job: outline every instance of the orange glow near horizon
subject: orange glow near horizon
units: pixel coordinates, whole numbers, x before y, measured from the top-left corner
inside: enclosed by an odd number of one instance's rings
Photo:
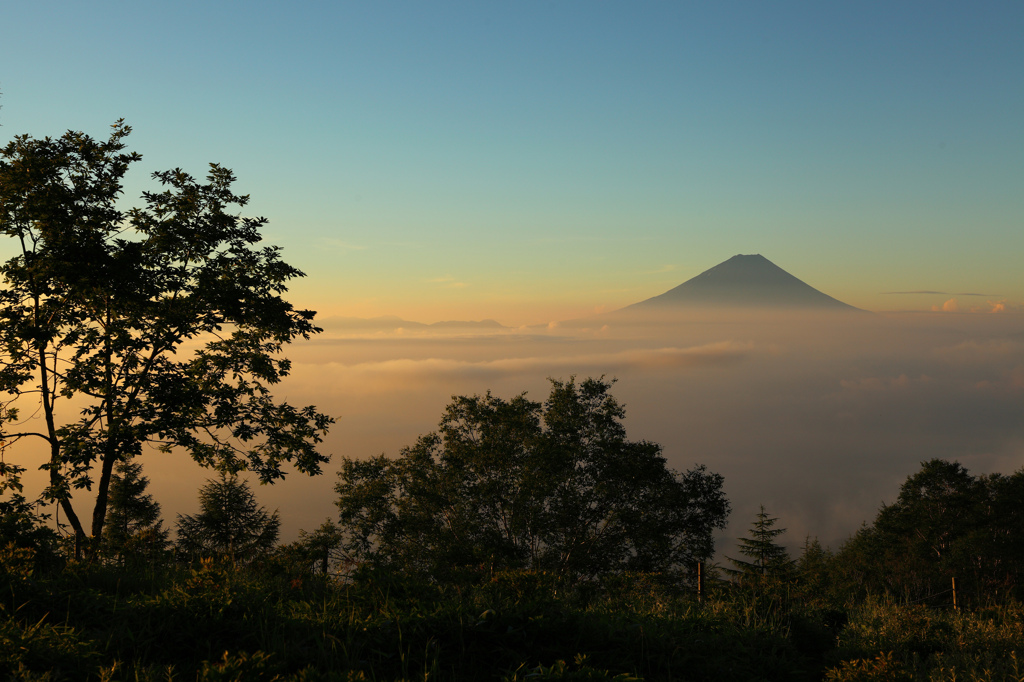
[[[296,306],[316,310],[319,321],[331,317],[373,318],[387,316],[428,324],[444,321],[476,321],[491,319],[509,327],[545,325],[607,313],[656,295],[672,287],[652,292],[620,292],[600,298],[577,294],[560,297],[558,291],[551,291],[548,298],[471,297],[467,296],[452,297],[423,290],[370,297],[331,297],[310,287],[293,287],[298,291],[291,299]],[[833,296],[855,307],[877,313],[912,312],[980,313],[1024,313],[1024,302],[981,296],[953,296],[937,293],[929,294]]]

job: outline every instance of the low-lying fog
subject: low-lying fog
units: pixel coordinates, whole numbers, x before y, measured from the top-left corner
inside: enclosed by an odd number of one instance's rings
[[[618,380],[612,392],[626,407],[628,437],[659,442],[672,468],[683,470],[698,462],[725,476],[725,489],[733,508],[729,529],[720,536],[719,549],[730,555],[761,504],[789,530],[783,540],[796,551],[810,535],[835,548],[885,503],[894,500],[901,482],[929,458],[957,459],[973,473],[1012,472],[1024,467],[1024,314],[875,313],[701,315],[669,324],[614,318],[528,329],[436,327],[425,328],[324,319],[325,334],[289,348],[294,373],[275,393],[295,404],[312,404],[339,418],[324,446],[335,458],[393,454],[435,427],[452,395],[490,392],[506,398],[525,391],[536,401],[548,396],[548,379],[605,375]],[[334,515],[335,462],[316,480],[295,473],[274,486],[255,489],[262,503],[282,512],[282,541]],[[151,455],[144,459],[152,490],[172,527],[175,514],[196,511],[195,490],[211,473],[200,469],[184,455]]]

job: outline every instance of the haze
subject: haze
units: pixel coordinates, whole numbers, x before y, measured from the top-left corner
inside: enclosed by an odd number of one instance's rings
[[[608,316],[557,326],[515,329],[485,326],[393,327],[402,320],[324,319],[325,334],[291,349],[296,372],[276,393],[294,403],[312,403],[341,418],[324,445],[334,456],[365,457],[383,452],[392,455],[435,427],[452,395],[487,392],[507,397],[526,391],[535,399],[547,397],[548,379],[605,375],[617,380],[613,393],[626,405],[629,437],[660,442],[671,466],[681,471],[699,462],[725,477],[725,490],[734,507],[730,527],[719,540],[726,554],[762,504],[790,531],[784,540],[795,549],[810,535],[834,547],[874,515],[882,503],[894,500],[900,483],[925,460],[936,457],[958,460],[974,473],[1012,472],[1024,465],[1024,316],[1017,313],[873,313],[813,312],[761,308],[687,312],[670,321]],[[334,515],[333,470],[315,480],[296,475],[258,491],[262,502],[282,510],[285,538]],[[168,516],[195,511],[195,490],[209,474],[177,458],[153,454],[144,459],[153,490]]]
[[[343,416],[329,443],[335,453],[358,457],[385,452],[393,455],[436,425],[451,395],[493,392],[506,398],[527,390],[535,400],[547,397],[547,377],[606,375],[618,379],[614,392],[626,405],[629,437],[660,442],[672,467],[682,470],[698,462],[723,475],[734,512],[724,542],[743,533],[760,504],[779,516],[793,546],[809,535],[835,546],[897,494],[900,483],[925,460],[937,457],[958,460],[975,473],[1012,472],[1024,466],[1024,322],[1019,315],[897,314],[849,318],[826,313],[778,316],[759,313],[738,318],[703,315],[661,327],[523,331],[478,335],[341,335],[318,339],[296,356],[303,361],[292,385],[296,400],[313,399]],[[330,514],[331,508],[312,501],[330,497],[330,482],[292,482],[304,488],[309,518]]]

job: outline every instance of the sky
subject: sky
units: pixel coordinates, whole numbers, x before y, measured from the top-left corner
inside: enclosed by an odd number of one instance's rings
[[[237,191],[252,196],[244,214],[266,216],[265,239],[308,276],[293,283],[288,300],[319,311],[326,334],[293,350],[296,372],[281,388],[283,396],[340,417],[325,446],[337,459],[396,452],[436,425],[451,395],[483,392],[544,398],[549,377],[612,375],[627,410],[629,437],[659,441],[677,470],[702,462],[724,474],[735,517],[724,538],[740,535],[760,503],[779,513],[794,542],[811,533],[834,545],[894,496],[900,482],[932,455],[962,459],[974,473],[1011,472],[1024,466],[1024,28],[1021,2],[512,2],[80,2],[41,0],[5,5],[0,26],[0,144],[19,134],[58,136],[70,128],[103,138],[119,117],[133,127],[128,146],[143,155],[126,182],[125,206],[153,187],[151,172],[178,167],[202,177],[211,161],[234,169]],[[556,323],[616,309],[656,295],[737,254],[761,254],[817,289],[852,305],[882,314],[869,328],[829,335],[802,325],[781,336],[757,326],[693,326],[645,337],[594,327],[566,332]],[[259,494],[283,512],[286,536],[331,516],[332,464],[320,479],[292,478]],[[195,511],[194,490],[210,472],[152,457],[146,465],[167,516]],[[513,329],[483,334],[345,329],[339,318],[386,315],[422,322],[494,319]]]
[[[955,298],[962,309],[992,301],[1024,302],[1018,255],[1024,251],[1024,8],[1019,2],[707,3],[542,2],[482,3],[41,2],[6,6],[0,33],[0,137],[56,135],[73,128],[101,138],[121,116],[134,128],[130,147],[144,155],[128,182],[126,202],[152,186],[148,173],[178,166],[201,177],[211,161],[235,170],[238,190],[253,197],[245,212],[268,217],[267,238],[309,276],[293,286],[293,299],[326,315],[395,315],[422,321],[493,318],[510,325],[535,324],[613,309],[660,293],[737,253],[759,253],[833,297],[870,310],[929,309]]]

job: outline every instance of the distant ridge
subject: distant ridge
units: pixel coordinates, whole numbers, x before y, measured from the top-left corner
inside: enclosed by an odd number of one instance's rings
[[[337,330],[390,331],[401,330],[499,330],[508,328],[492,319],[488,319],[477,321],[442,321],[429,324],[402,319],[396,316],[387,315],[370,318],[346,317],[329,317],[317,321],[322,327]]]
[[[676,308],[747,308],[770,309],[774,308],[859,311],[860,310],[823,293],[790,274],[759,254],[751,255],[736,255],[662,294],[628,306],[620,311],[647,312]]]

